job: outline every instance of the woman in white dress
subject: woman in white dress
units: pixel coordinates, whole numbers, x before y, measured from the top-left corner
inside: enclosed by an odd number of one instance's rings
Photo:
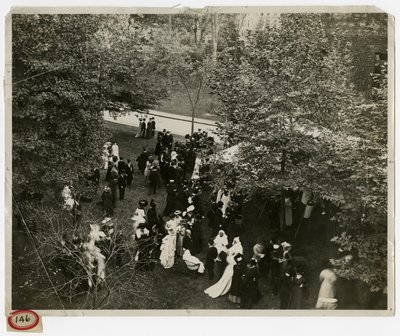
[[[109,151],[108,146],[106,143],[103,147],[102,154],[103,165],[103,169],[107,170],[108,169],[109,159]]]
[[[293,223],[292,216],[292,203],[289,197],[286,197],[285,200],[285,223],[287,227],[291,227]]]
[[[218,234],[214,239],[214,246],[217,250],[218,254],[222,251],[226,251],[227,249],[228,242],[228,238],[224,231],[222,230],[221,229],[218,233]]]
[[[172,268],[174,264],[176,245],[176,232],[175,228],[171,226],[171,227],[167,228],[168,230],[168,234],[162,239],[162,243],[160,249],[161,250],[160,259],[161,264],[165,269]]]
[[[226,210],[228,207],[231,201],[231,198],[230,193],[226,186],[223,187],[223,188],[218,191],[216,202],[218,203],[220,201],[223,203],[222,212],[225,217]]]
[[[101,282],[104,281],[106,275],[105,264],[105,256],[101,252],[99,248],[95,246],[93,239],[88,242],[83,244],[84,255],[88,268],[87,270],[89,287],[93,287],[93,276],[96,269],[97,264],[97,281]]]
[[[316,305],[316,308],[319,309],[333,310],[337,308],[338,302],[336,295],[336,286],[335,284],[337,280],[337,276],[332,269],[323,269],[320,274],[320,280],[321,284]]]
[[[195,179],[199,179],[200,177],[200,170],[202,163],[202,161],[200,157],[196,157],[195,162],[195,163],[191,179],[193,180]]]
[[[114,157],[114,156],[118,158],[119,161],[119,147],[117,143],[118,142],[114,142],[114,143],[111,148],[111,153],[113,157]]]
[[[141,223],[142,224],[146,223],[146,219],[140,216],[136,215],[135,215],[130,219],[134,222],[132,224],[133,232],[137,232],[136,231]],[[133,239],[135,240],[136,235],[133,235]]]
[[[216,297],[222,296],[228,293],[231,287],[233,274],[234,270],[234,265],[236,264],[234,259],[232,256],[228,256],[227,259],[227,265],[222,276],[219,281],[210,287],[205,290],[204,292],[213,298],[218,298]]]
[[[149,182],[149,178],[152,166],[152,164],[154,160],[152,156],[149,156],[148,161],[147,159],[146,166],[144,172],[145,179],[145,183],[147,183]]]
[[[142,120],[143,120],[141,116],[138,121],[138,130],[135,136],[135,138],[140,138],[141,136],[141,128]],[[139,117],[137,114],[136,117]]]
[[[88,237],[89,241],[94,242],[92,243],[97,242],[105,238],[106,236],[104,232],[100,230],[100,228],[98,224],[90,224],[91,231],[89,232]]]
[[[196,257],[192,255],[191,256],[190,250],[186,249],[184,249],[184,252],[182,257],[189,269],[194,265],[198,265],[197,272],[203,274],[205,270],[205,267],[203,263]]]
[[[228,250],[228,256],[232,256],[234,257],[238,254],[244,255],[243,254],[243,247],[240,241],[239,237],[235,237],[233,240],[232,245]]]

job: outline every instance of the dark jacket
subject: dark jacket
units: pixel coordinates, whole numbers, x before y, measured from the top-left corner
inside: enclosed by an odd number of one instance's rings
[[[190,237],[186,235],[183,239],[183,248],[189,250],[192,255],[194,255],[194,249],[193,242],[191,238],[192,237]]]
[[[207,268],[212,267],[218,255],[218,252],[216,248],[212,246],[207,249],[206,259],[205,266]]]

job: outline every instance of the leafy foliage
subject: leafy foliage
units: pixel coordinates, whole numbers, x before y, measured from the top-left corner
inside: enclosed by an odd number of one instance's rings
[[[159,37],[164,31],[164,27],[156,22],[149,19],[143,23],[143,17],[134,15],[108,15],[101,23],[100,29],[95,33],[91,42],[93,50],[100,55],[99,63],[101,88],[109,101],[127,105],[131,111],[142,111],[153,107],[159,100],[164,98],[168,95],[167,66],[169,56],[159,42]]]
[[[97,165],[100,148],[106,134],[100,112],[103,101],[100,92],[97,78],[98,66],[96,58],[90,56],[90,38],[98,28],[98,18],[88,15],[13,15],[13,99],[12,103],[13,113],[13,189],[18,194],[22,192],[43,192],[48,188],[66,181],[77,182]]]
[[[386,234],[372,234],[354,237],[343,232],[342,235],[332,238],[332,242],[338,245],[346,255],[344,257],[336,259],[331,259],[331,262],[337,271],[338,275],[346,279],[361,279],[368,285],[373,292],[382,291],[386,293],[387,287],[387,270],[386,263],[382,262],[386,260],[387,252],[387,238]]]
[[[83,181],[93,168],[99,166],[102,145],[109,135],[104,126],[101,111],[111,104],[127,104],[131,110],[143,110],[152,106],[167,95],[167,84],[163,85],[165,70],[162,51],[153,42],[158,27],[153,25],[141,25],[128,15],[14,15],[12,24],[13,34],[13,102],[13,188],[16,194],[44,193],[48,188],[59,187],[60,182],[72,181],[77,188],[87,189]]]
[[[246,40],[240,41],[236,32],[232,32],[231,46],[224,49],[220,54],[217,66],[210,77],[211,87],[221,104],[219,112],[224,121],[219,126],[219,135],[226,140],[228,146],[239,144],[239,153],[231,165],[236,174],[236,186],[250,196],[261,193],[271,198],[281,197],[281,225],[284,217],[282,198],[285,190],[308,188],[339,206],[340,211],[335,218],[346,230],[355,230],[358,235],[347,236],[348,241],[339,243],[356,248],[359,257],[349,266],[336,262],[340,273],[349,278],[359,278],[362,272],[368,273],[372,290],[383,289],[386,283],[381,273],[386,269],[386,259],[378,242],[386,233],[387,182],[386,178],[387,142],[387,93],[384,79],[379,91],[378,100],[366,103],[363,96],[355,90],[352,81],[352,57],[350,45],[340,29],[324,29],[323,16],[315,14],[283,14],[280,27],[257,31],[249,34]],[[369,243],[379,245],[380,253],[368,248]],[[359,234],[371,234],[367,240],[359,238]],[[370,252],[367,258],[363,255]]]
[[[241,173],[242,186],[252,193],[262,189],[274,194],[282,189],[306,187],[315,187],[315,174],[326,155],[321,149],[327,150],[333,135],[331,129],[339,129],[342,110],[353,108],[354,95],[351,90],[351,84],[346,80],[349,58],[346,53],[346,47],[337,36],[326,36],[318,15],[283,15],[281,28],[262,30],[250,35],[246,44],[238,43],[222,52],[212,78],[212,88],[222,104],[221,114],[227,122],[220,125],[220,133],[232,144],[241,143],[242,149],[238,165],[242,166]]]

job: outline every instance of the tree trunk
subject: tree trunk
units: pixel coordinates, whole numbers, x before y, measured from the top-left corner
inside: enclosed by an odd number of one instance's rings
[[[280,227],[281,231],[284,229],[285,225],[285,191],[283,187],[281,189],[280,209]],[[286,153],[286,149],[282,149],[281,165],[282,185],[285,177]]]
[[[192,108],[192,113],[191,128],[191,135],[193,135],[194,131],[194,124],[195,112],[195,108]]]
[[[215,13],[212,18],[212,33],[213,51],[213,62],[216,63],[217,57],[218,39],[218,15],[219,14]]]
[[[195,16],[194,21],[194,41],[196,46],[198,46],[198,20]]]

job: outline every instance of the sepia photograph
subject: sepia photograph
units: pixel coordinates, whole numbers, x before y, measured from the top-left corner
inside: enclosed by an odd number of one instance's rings
[[[60,311],[127,311],[150,315],[154,312],[191,311],[201,314],[209,310],[238,315],[252,314],[303,315],[327,315],[334,312],[366,312],[370,315],[394,315],[393,234],[394,189],[393,118],[393,42],[389,37],[393,18],[381,10],[295,10],[288,7],[209,7],[120,12],[67,13],[63,11],[15,10],[8,16],[9,92],[6,120],[9,130],[6,136],[6,191],[10,214],[6,225],[9,310]]]

